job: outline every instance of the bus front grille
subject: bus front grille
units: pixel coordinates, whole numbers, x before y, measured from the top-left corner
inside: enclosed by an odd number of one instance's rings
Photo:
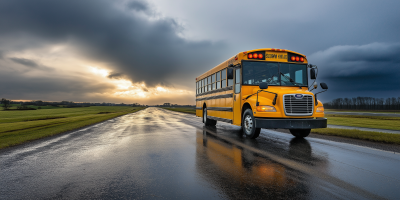
[[[306,94],[301,98],[296,98],[295,95],[297,94],[285,94],[287,95],[283,95],[283,99],[285,114],[287,116],[309,116],[313,114],[313,96],[311,95],[306,95]]]

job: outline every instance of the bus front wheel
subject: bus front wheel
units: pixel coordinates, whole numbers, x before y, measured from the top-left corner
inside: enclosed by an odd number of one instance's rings
[[[206,126],[215,126],[217,122],[218,121],[208,118],[207,117],[207,108],[204,108],[203,111],[203,122],[205,125]]]
[[[299,138],[303,138],[306,137],[310,134],[311,130],[312,129],[289,129],[292,135]]]
[[[259,136],[261,129],[262,128],[256,128],[255,125],[255,120],[251,109],[246,109],[243,115],[242,124],[242,129],[245,135],[250,138],[253,139],[257,138]]]

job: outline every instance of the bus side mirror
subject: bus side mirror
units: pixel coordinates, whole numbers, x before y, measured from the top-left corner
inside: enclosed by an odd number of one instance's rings
[[[311,68],[310,71],[310,79],[316,79],[316,73],[314,68]]]
[[[326,83],[320,83],[321,88],[326,90],[327,88],[328,90],[328,87]]]
[[[267,89],[268,87],[268,83],[264,82],[262,82],[259,84],[259,88],[262,89]]]
[[[233,68],[227,68],[227,79],[233,79]]]

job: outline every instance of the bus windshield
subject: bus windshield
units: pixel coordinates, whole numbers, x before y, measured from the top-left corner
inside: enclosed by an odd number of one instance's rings
[[[307,65],[303,64],[278,63],[274,62],[251,62],[247,61],[243,63],[243,72],[242,70],[243,78],[243,85],[258,85],[262,82],[266,82],[272,86],[308,86],[307,69]]]

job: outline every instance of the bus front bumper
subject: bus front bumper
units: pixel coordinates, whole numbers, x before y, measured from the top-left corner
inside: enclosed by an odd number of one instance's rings
[[[326,118],[308,119],[273,119],[259,118],[255,118],[256,126],[256,128],[276,129],[280,128],[281,129],[307,129],[322,128],[326,128],[327,126],[327,120]]]

